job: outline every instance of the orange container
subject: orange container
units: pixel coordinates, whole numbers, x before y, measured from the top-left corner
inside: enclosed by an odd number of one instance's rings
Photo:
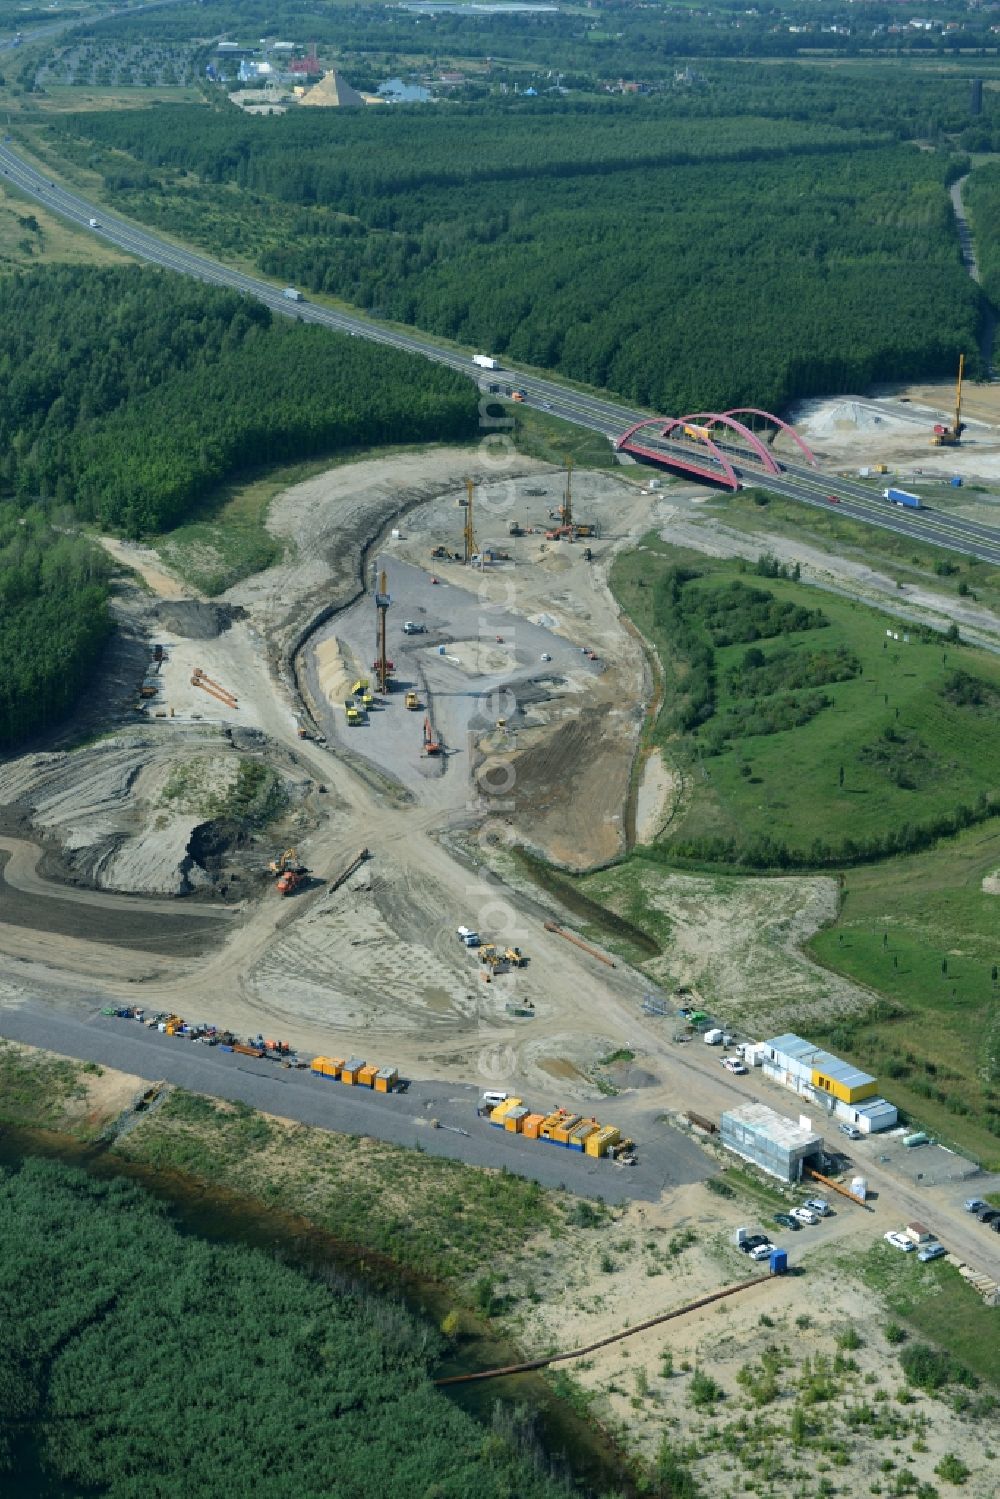
[[[531,1113],[526,1116],[522,1124],[521,1133],[527,1138],[534,1139],[538,1139],[541,1127],[546,1117],[541,1114],[535,1113]]]

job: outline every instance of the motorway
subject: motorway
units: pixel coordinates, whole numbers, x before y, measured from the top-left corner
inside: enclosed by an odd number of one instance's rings
[[[566,386],[556,381],[507,369],[486,374],[473,368],[469,357],[414,334],[382,326],[350,313],[284,298],[281,288],[173,243],[106,210],[44,176],[5,142],[0,147],[0,177],[54,213],[139,259],[258,299],[277,313],[422,356],[474,378],[484,392],[492,384],[513,385],[524,393],[525,401],[579,427],[601,433],[612,442],[650,414]],[[811,467],[787,464],[779,477],[748,466],[749,452],[719,443],[741,480],[809,505],[826,509],[834,492],[844,515],[919,541],[1000,565],[1000,530],[933,510],[905,511],[882,500],[879,490],[856,481],[826,476]],[[701,462],[709,469],[714,463],[706,450],[688,442],[670,442],[643,436],[644,445],[662,452],[665,463],[672,457]]]

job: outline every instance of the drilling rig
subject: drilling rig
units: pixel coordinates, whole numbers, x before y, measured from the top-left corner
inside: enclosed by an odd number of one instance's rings
[[[473,518],[473,500],[474,484],[472,478],[467,478],[465,482],[467,494],[467,503],[465,513],[465,521],[463,534],[464,550],[464,562],[468,565],[476,554],[476,547]]]
[[[953,427],[949,428],[943,425],[936,425],[931,441],[933,446],[959,446],[965,427],[961,420],[961,407],[964,372],[964,353],[960,357],[956,393],[956,399],[955,418]]]
[[[385,694],[388,689],[388,682],[391,666],[387,656],[387,642],[386,638],[387,614],[391,601],[387,586],[387,572],[383,569],[380,574],[378,587],[375,594],[375,602],[377,613],[377,639],[376,643],[377,657],[374,666],[380,694]]]

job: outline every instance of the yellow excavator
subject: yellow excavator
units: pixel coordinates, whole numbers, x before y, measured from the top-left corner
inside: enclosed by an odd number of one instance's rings
[[[940,424],[936,425],[931,441],[933,446],[959,446],[965,427],[961,420],[961,407],[964,372],[964,353],[960,357],[956,393],[956,404],[954,425],[950,428]]]

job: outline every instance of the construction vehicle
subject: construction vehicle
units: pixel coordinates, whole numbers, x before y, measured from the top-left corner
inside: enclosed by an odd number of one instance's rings
[[[375,699],[373,695],[370,691],[366,691],[361,698],[361,705],[367,713],[374,705]]]
[[[583,552],[583,559],[587,562],[591,562],[593,558],[592,548],[586,547]]]
[[[289,848],[277,858],[270,861],[268,867],[269,872],[277,878],[291,868],[298,869],[302,868],[298,859],[297,852],[294,848]]]
[[[477,551],[474,532],[473,515],[473,500],[474,486],[472,478],[467,478],[465,482],[467,497],[465,520],[463,532],[464,561],[468,566],[476,556]]]
[[[956,392],[956,400],[954,425],[950,428],[941,424],[935,425],[931,441],[934,446],[959,446],[965,427],[961,420],[961,408],[964,371],[964,352],[960,356]]]
[[[304,882],[306,871],[301,868],[289,868],[277,879],[276,888],[279,894],[283,896],[291,895]]]
[[[528,960],[518,946],[509,947],[504,950],[504,956],[507,962],[513,967],[523,967],[527,965]]]
[[[370,689],[370,683],[368,679],[360,678],[354,682],[351,688],[351,696],[357,699]]]
[[[433,559],[447,559],[449,555],[444,545],[438,545],[432,549],[430,554]]]
[[[359,726],[362,722],[362,712],[351,699],[345,701],[346,722],[350,726]]]
[[[443,749],[441,743],[435,739],[429,716],[425,715],[423,726],[423,753],[428,756],[439,755]]]
[[[512,537],[519,537],[525,534],[523,529],[516,520],[510,522],[508,526],[508,535]]]
[[[379,692],[385,694],[388,690],[388,679],[393,666],[387,656],[387,613],[391,603],[391,598],[388,592],[387,573],[383,568],[380,575],[378,587],[375,594],[375,600],[377,616],[377,642],[378,654],[373,665]],[[370,706],[370,694],[366,694],[363,700],[366,708]]]
[[[420,706],[417,692],[411,689],[406,692],[405,699],[405,706],[407,710],[415,711],[419,710]]]

